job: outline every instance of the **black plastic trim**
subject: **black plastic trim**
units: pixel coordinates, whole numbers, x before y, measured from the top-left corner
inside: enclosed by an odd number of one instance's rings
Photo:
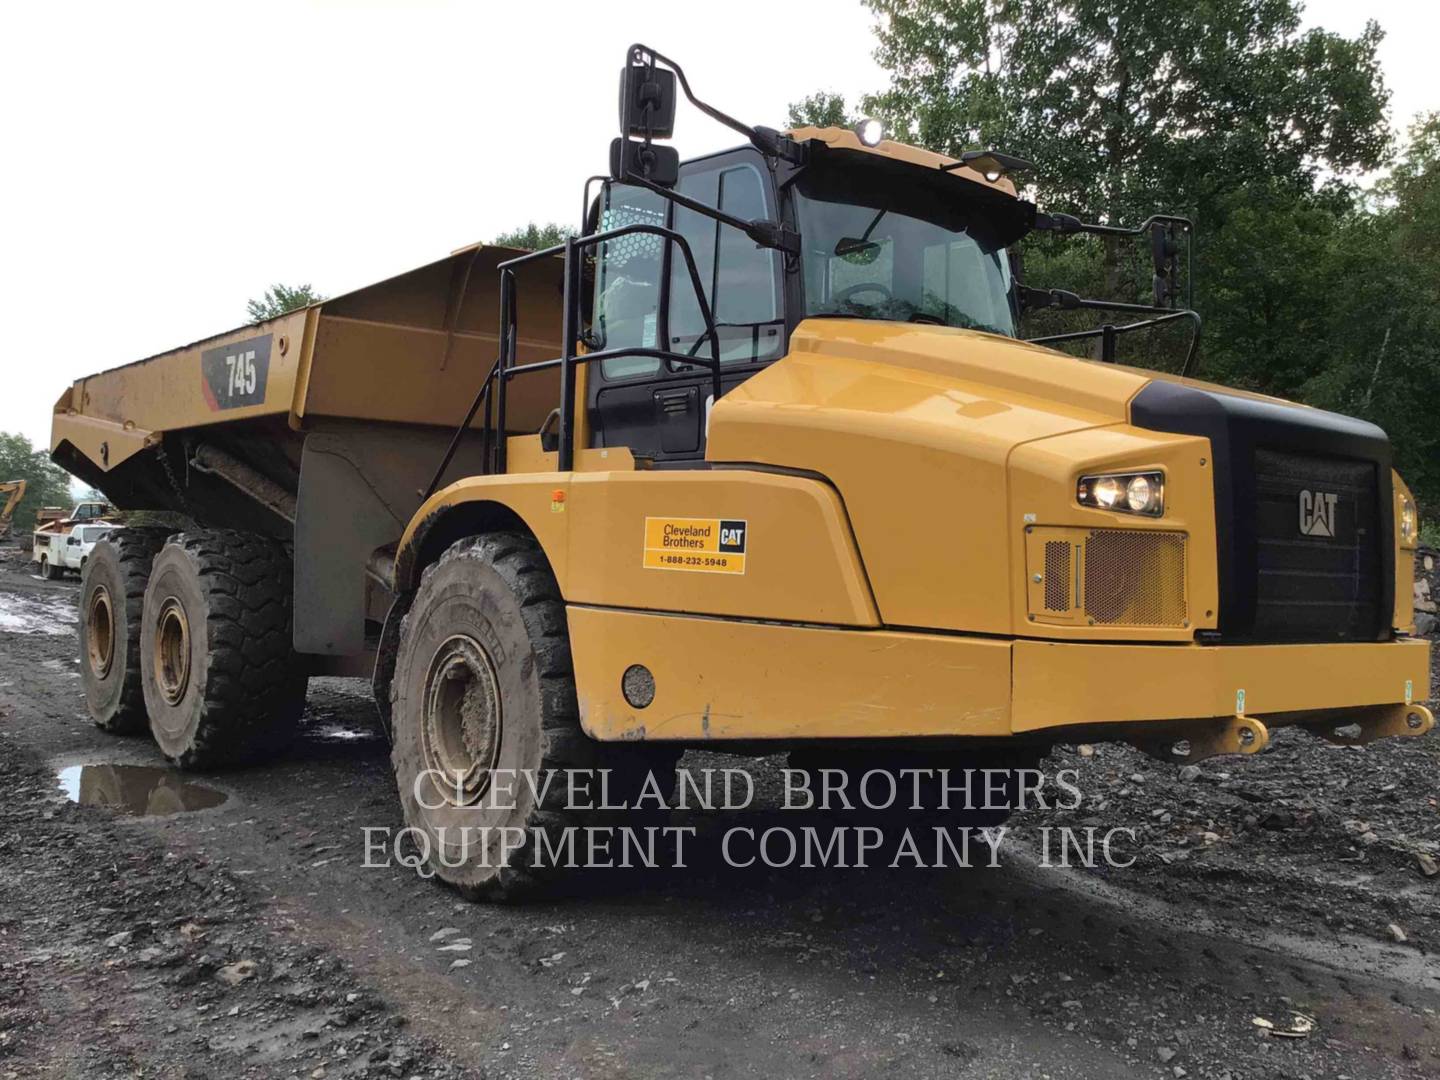
[[[1373,463],[1376,468],[1380,558],[1378,609],[1374,640],[1389,639],[1394,603],[1394,524],[1390,441],[1382,429],[1368,422],[1325,411],[1219,392],[1157,379],[1146,385],[1130,402],[1131,424],[1152,430],[1206,437],[1210,440],[1214,482],[1217,554],[1220,602],[1218,627],[1224,641],[1251,641],[1256,620],[1258,571],[1255,473],[1253,468],[1255,449],[1264,448],[1340,457]]]

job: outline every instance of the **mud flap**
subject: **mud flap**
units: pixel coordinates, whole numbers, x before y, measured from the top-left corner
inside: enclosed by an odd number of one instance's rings
[[[372,678],[373,699],[381,725],[387,739],[393,742],[393,737],[390,693],[399,649],[401,626],[412,605],[414,597],[414,592],[403,592],[398,595],[388,610],[377,649]]]

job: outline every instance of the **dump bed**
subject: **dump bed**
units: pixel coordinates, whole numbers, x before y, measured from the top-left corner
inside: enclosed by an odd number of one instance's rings
[[[55,460],[122,506],[151,507],[176,504],[174,470],[186,468],[194,456],[179,445],[216,445],[283,491],[295,492],[304,433],[334,423],[399,425],[454,431],[497,354],[499,263],[520,253],[508,248],[476,245],[402,275],[256,325],[247,326],[77,380],[55,404],[51,449]],[[561,262],[545,260],[525,267],[518,281],[519,363],[559,355]],[[534,432],[558,400],[557,376],[548,372],[517,381],[511,388],[507,418],[512,433]]]

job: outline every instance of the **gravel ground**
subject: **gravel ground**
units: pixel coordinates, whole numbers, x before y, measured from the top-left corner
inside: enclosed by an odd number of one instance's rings
[[[1440,876],[1427,878],[1425,856],[1440,857],[1440,739],[1403,740],[1344,750],[1283,730],[1256,758],[1216,758],[1184,771],[1116,745],[1059,748],[1046,768],[1073,768],[1085,797],[1079,809],[1018,814],[996,869],[733,869],[719,855],[725,830],[797,823],[764,801],[742,811],[681,814],[698,829],[685,870],[637,874],[578,898],[507,908],[473,906],[399,868],[365,868],[362,827],[399,825],[386,748],[370,727],[370,705],[359,683],[313,682],[304,736],[286,759],[262,769],[193,778],[227,799],[200,811],[134,818],[67,800],[56,772],[80,764],[164,765],[149,740],[106,738],[83,715],[73,631],[74,582],[41,583],[14,559],[0,565],[0,1080],[24,1077],[1054,1077],[1416,1077],[1440,1074]],[[1134,829],[1132,867],[1048,868],[1039,858],[1044,828]]]

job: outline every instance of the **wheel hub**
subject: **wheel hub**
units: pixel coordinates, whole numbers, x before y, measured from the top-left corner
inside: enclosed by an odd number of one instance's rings
[[[106,588],[101,584],[92,592],[86,611],[86,623],[87,657],[90,668],[96,678],[103,679],[108,673],[112,665],[114,653],[114,613],[110,596]]]
[[[163,602],[158,616],[153,658],[156,682],[165,701],[172,705],[177,705],[187,690],[190,673],[190,648],[188,620],[178,598],[170,597]]]
[[[421,734],[428,779],[437,794],[450,806],[474,805],[487,792],[501,746],[502,716],[497,672],[486,650],[470,636],[456,634],[442,643],[436,650],[427,673]]]

